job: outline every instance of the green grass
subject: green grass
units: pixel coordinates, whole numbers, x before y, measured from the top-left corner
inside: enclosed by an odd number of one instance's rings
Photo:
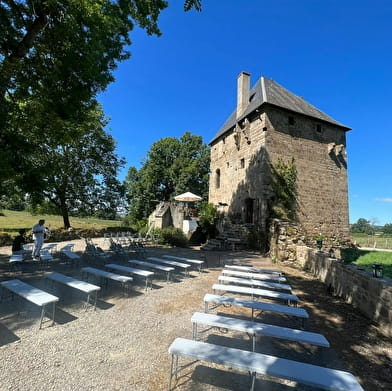
[[[392,252],[370,251],[350,248],[342,250],[342,259],[347,263],[352,263],[366,269],[372,270],[373,264],[379,263],[383,266],[383,275],[392,278]]]
[[[33,215],[25,211],[18,211],[2,210],[2,215],[0,217],[0,232],[5,232],[13,234],[23,227],[29,230],[37,223],[39,219],[45,219],[45,225],[53,230],[63,227],[63,221],[62,216],[52,215]],[[121,225],[121,221],[106,220],[102,220],[94,218],[84,218],[70,217],[70,223],[73,228],[88,229],[90,228],[101,229],[108,227],[117,227]]]

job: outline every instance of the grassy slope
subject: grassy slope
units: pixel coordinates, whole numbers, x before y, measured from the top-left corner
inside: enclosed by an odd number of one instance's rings
[[[24,211],[20,212],[19,211],[1,210],[4,216],[0,216],[0,231],[10,233],[15,232],[22,228],[30,229],[37,223],[39,219],[46,219],[45,225],[52,229],[60,228],[63,227],[63,221],[62,216],[50,215],[32,215],[29,213]],[[120,226],[121,222],[110,220],[102,220],[94,218],[82,218],[70,217],[70,222],[73,228],[94,228],[99,229],[107,227],[114,227]]]

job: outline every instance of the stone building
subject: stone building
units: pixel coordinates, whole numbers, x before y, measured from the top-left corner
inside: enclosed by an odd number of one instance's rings
[[[211,149],[211,175],[209,191],[209,202],[215,204],[231,223],[255,227],[263,232],[267,232],[273,206],[277,201],[272,181],[271,167],[279,161],[288,162],[293,159],[297,174],[296,186],[295,221],[304,233],[310,237],[317,231],[335,241],[348,238],[349,229],[346,146],[346,132],[351,129],[343,125],[270,79],[263,77],[250,90],[250,74],[242,72],[237,79],[237,106],[210,143]]]

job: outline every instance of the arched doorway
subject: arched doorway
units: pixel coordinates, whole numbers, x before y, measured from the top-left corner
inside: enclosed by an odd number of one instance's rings
[[[245,223],[250,224],[254,223],[253,222],[254,206],[254,199],[250,198],[246,198],[248,199],[245,199]]]

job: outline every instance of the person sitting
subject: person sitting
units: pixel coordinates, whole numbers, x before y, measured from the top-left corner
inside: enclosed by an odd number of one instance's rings
[[[14,255],[18,254],[23,255],[23,244],[27,243],[26,242],[26,240],[25,236],[26,230],[24,229],[20,229],[19,231],[19,235],[16,236],[13,241],[12,248],[12,254]]]

